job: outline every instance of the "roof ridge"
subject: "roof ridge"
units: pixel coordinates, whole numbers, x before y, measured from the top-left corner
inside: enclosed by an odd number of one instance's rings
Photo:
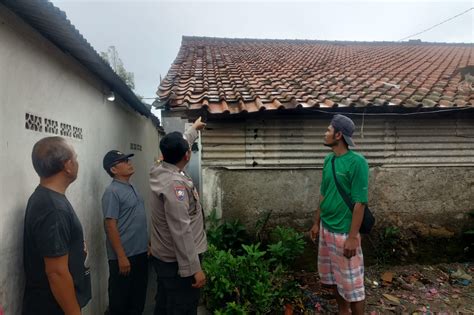
[[[424,42],[418,39],[400,42],[401,41],[361,41],[339,40],[331,40],[309,39],[280,39],[258,38],[234,38],[220,37],[198,36],[192,36],[182,35],[182,43],[196,41],[211,41],[234,42],[248,43],[252,42],[273,43],[309,43],[307,44],[315,43],[343,45],[355,44],[374,45],[418,45],[425,46],[423,45],[462,46],[474,46],[474,43],[466,43],[458,42],[460,43],[437,42]]]

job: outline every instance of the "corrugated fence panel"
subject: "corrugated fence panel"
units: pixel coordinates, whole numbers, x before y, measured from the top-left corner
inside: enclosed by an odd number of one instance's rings
[[[245,134],[245,123],[239,123],[231,122],[223,124],[210,123],[208,124],[205,131],[201,133],[202,137],[201,141],[202,147],[202,166],[210,166],[234,168],[245,168],[246,153]]]
[[[315,118],[290,119],[252,120],[241,122],[211,122],[202,134],[202,166],[237,168],[321,168],[325,157],[331,151],[323,143],[324,134],[330,121]],[[474,165],[474,121],[470,119],[430,119],[415,117],[404,117],[384,118],[371,116],[363,118],[354,118],[357,128],[353,138],[357,146],[355,150],[363,154],[368,160],[371,166],[381,165],[386,167],[397,166],[425,166],[432,165],[455,166]]]

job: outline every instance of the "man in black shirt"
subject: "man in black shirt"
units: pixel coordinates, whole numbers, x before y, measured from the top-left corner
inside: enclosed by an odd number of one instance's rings
[[[89,269],[85,266],[87,255],[82,227],[74,210],[65,195],[66,189],[76,179],[78,171],[77,155],[71,145],[60,137],[48,137],[40,140],[33,146],[32,157],[33,166],[40,178],[40,183],[28,201],[25,217],[24,238],[24,264],[26,276],[26,284],[23,302],[23,315],[80,315],[82,307],[86,305],[91,297],[91,286]]]

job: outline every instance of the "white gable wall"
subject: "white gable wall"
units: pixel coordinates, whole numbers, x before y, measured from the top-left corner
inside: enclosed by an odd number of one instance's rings
[[[115,149],[135,153],[134,161],[136,173],[132,179],[148,202],[148,171],[158,153],[158,134],[151,121],[131,110],[117,96],[114,104],[105,99],[107,88],[76,61],[61,51],[0,4],[0,162],[2,166],[0,173],[0,219],[0,305],[7,315],[20,314],[24,280],[22,257],[23,223],[25,206],[28,198],[38,184],[38,179],[31,164],[31,150],[34,143],[43,137],[55,135],[44,131],[45,117],[58,122],[58,130],[62,122],[82,129],[82,140],[69,136],[65,136],[73,145],[77,153],[80,167],[77,181],[71,185],[66,195],[74,207],[83,226],[91,258],[93,297],[83,314],[103,314],[107,303],[107,264],[100,201],[103,191],[111,179],[102,168],[102,158],[108,150]],[[25,130],[25,116],[26,112],[42,117],[43,131]],[[131,143],[140,145],[143,151],[130,151]]]

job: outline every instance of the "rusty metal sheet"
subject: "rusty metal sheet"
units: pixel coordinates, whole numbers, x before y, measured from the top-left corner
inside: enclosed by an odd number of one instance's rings
[[[323,137],[328,124],[328,120],[309,118],[300,119],[283,118],[270,120],[252,120],[241,122],[209,124],[212,130],[204,132],[202,141],[203,147],[202,161],[204,167],[253,168],[321,168],[325,157],[330,151],[323,144]],[[435,119],[396,117],[365,117],[363,121],[360,117],[354,119],[357,127],[354,137],[357,147],[353,149],[363,154],[371,166],[398,167],[404,166],[409,167],[435,165],[459,166],[474,165],[474,121],[467,119]]]

